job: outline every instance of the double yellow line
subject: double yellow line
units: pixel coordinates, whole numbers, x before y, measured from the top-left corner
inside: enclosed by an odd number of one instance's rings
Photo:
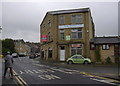
[[[110,80],[114,82],[120,83],[120,81],[116,80],[103,77],[94,75],[84,72],[80,72],[80,74],[81,74],[93,77],[101,79]]]
[[[28,85],[21,77],[17,75],[17,74],[13,69],[13,73],[15,77],[15,78],[21,86],[28,86]]]

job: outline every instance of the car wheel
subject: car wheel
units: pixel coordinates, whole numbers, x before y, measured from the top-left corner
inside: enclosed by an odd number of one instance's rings
[[[89,62],[88,61],[84,61],[84,64],[89,64]]]
[[[72,61],[68,61],[68,64],[73,64],[73,62]]]

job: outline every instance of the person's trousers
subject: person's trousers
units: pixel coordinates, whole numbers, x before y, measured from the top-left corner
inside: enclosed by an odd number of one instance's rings
[[[13,72],[12,67],[7,67],[5,67],[4,74],[4,78],[6,75],[6,71],[7,73],[8,68],[10,69],[10,73],[12,77],[13,76]]]

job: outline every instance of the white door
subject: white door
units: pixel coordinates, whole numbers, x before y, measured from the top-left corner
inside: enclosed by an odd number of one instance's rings
[[[60,61],[65,61],[65,50],[60,50]]]

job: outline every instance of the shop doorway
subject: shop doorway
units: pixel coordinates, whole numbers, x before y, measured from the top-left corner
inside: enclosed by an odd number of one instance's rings
[[[65,61],[65,48],[66,47],[62,46],[60,48],[60,61]]]

